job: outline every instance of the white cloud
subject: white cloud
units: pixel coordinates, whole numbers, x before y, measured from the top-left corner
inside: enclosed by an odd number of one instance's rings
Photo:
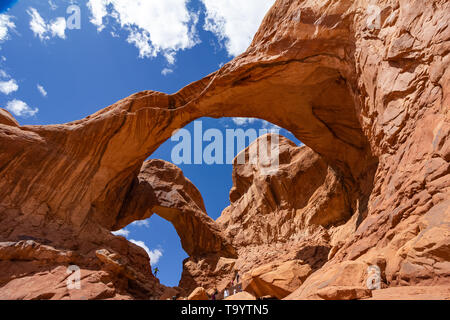
[[[235,117],[236,118],[232,118],[232,120],[236,125],[240,126],[252,124],[258,119],[253,118],[249,118]]]
[[[161,72],[161,74],[165,76],[169,74],[173,73],[173,70],[168,68],[164,68]]]
[[[67,26],[66,25],[66,19],[62,17],[58,17],[49,25],[49,29],[51,32],[53,37],[57,36],[62,39],[66,39],[65,32]]]
[[[66,28],[66,21],[64,17],[59,17],[52,21],[47,24],[45,21],[36,9],[31,7],[27,11],[31,18],[30,23],[30,29],[33,31],[34,35],[39,37],[43,41],[48,40],[52,37],[58,37],[62,39],[66,38],[65,32]]]
[[[174,64],[176,59],[175,58],[176,52],[172,51],[170,52],[168,52],[164,53],[164,57],[165,57],[169,64],[169,65],[173,65]]]
[[[156,265],[159,261],[163,254],[162,250],[158,249],[154,249],[156,250],[150,251],[149,255],[151,263],[152,266]]]
[[[123,229],[113,232],[112,233],[117,236],[119,236],[128,237],[130,233],[129,231],[125,229]]]
[[[43,41],[45,35],[47,32],[47,27],[45,22],[41,16],[36,9],[32,8],[31,8],[27,11],[31,18],[30,23],[30,27],[33,32],[35,36],[39,36]]]
[[[264,120],[260,120],[262,121],[262,128],[272,132],[276,132],[281,130],[282,128],[276,125]]]
[[[12,17],[8,15],[4,14],[0,14],[0,41],[4,41],[9,39],[9,31],[13,29],[15,29],[15,25],[12,21]]]
[[[150,258],[150,262],[152,266],[156,265],[159,261],[163,254],[162,250],[158,249],[152,250],[149,249],[146,244],[142,241],[138,241],[131,239],[129,241],[142,248],[146,251]]]
[[[199,42],[196,33],[195,26],[198,20],[198,14],[193,13],[188,10],[186,5],[189,0],[137,0],[133,1],[125,0],[89,0],[88,5],[91,12],[91,23],[97,26],[99,33],[105,28],[105,22],[107,17],[116,21],[123,29],[127,30],[129,34],[127,42],[136,46],[139,51],[139,57],[144,58],[156,57],[160,53],[164,55],[170,64],[174,64],[176,51],[192,48]]]
[[[8,102],[6,106],[6,109],[16,116],[26,117],[33,116],[38,112],[38,108],[34,109],[30,108],[24,101],[14,99],[14,100]]]
[[[242,53],[248,48],[265,15],[276,0],[201,0],[206,8],[206,19],[204,29],[213,32],[220,40],[224,40],[227,51],[232,56],[236,56]]]
[[[145,226],[143,227],[149,227],[149,221],[147,220],[138,220],[134,222],[131,225],[139,227]]]
[[[14,79],[12,79],[8,81],[0,81],[0,92],[2,92],[4,94],[8,95],[13,92],[17,91],[19,88],[19,87]]]
[[[255,118],[248,118],[236,117],[231,119],[234,124],[238,126],[248,126],[252,125],[252,127],[257,128],[265,129],[269,131],[270,132],[277,132],[282,129],[282,128],[269,122],[268,121]]]
[[[97,26],[98,33],[99,32],[100,32],[106,27],[103,23],[103,19],[107,16],[107,6],[109,1],[105,0],[89,0],[87,4],[87,5],[91,12],[91,17],[90,22],[95,25]]]
[[[48,93],[47,92],[43,86],[39,84],[37,84],[37,88],[38,90],[42,95],[42,96],[46,97]]]

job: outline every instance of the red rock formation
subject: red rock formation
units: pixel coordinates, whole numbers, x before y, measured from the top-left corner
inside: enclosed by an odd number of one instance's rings
[[[237,259],[218,260],[218,255],[191,257],[185,261],[180,285],[189,291],[198,286],[216,287],[222,292],[229,284],[237,270],[243,277],[243,288],[259,298],[269,295],[282,299],[298,288],[311,272],[317,270],[327,261],[331,246],[330,235],[351,218],[351,210],[343,184],[332,169],[328,167],[321,157],[306,146],[298,147],[291,141],[281,136],[276,139],[279,146],[279,168],[269,175],[259,161],[253,164],[250,160],[250,150],[255,150],[261,141],[272,141],[274,135],[261,137],[235,158],[233,170],[233,186],[230,192],[231,205],[223,211],[217,222],[238,251]],[[237,164],[239,158],[246,158],[245,164]],[[292,266],[288,272],[285,267]]]
[[[252,293],[259,298],[269,296],[279,299],[283,299],[298,288],[299,288],[305,279],[311,274],[312,270],[309,265],[300,260],[292,260],[279,265],[277,263],[273,263],[254,269],[243,276],[243,290]]]
[[[278,0],[267,15],[248,50],[218,71],[172,95],[148,91],[136,94],[81,120],[62,125],[44,126],[21,126],[5,111],[0,112],[0,240],[2,248],[0,295],[12,298],[72,297],[56,285],[62,283],[61,264],[76,263],[84,270],[91,270],[100,287],[91,298],[144,298],[159,296],[163,291],[152,275],[145,252],[122,238],[111,236],[111,231],[134,219],[133,213],[123,211],[130,191],[140,189],[137,183],[143,162],[177,129],[200,117],[248,116],[262,118],[289,130],[315,152],[321,178],[324,183],[309,191],[318,192],[316,201],[306,203],[307,212],[291,217],[311,197],[283,194],[283,204],[266,197],[259,198],[262,211],[276,204],[270,214],[278,219],[279,226],[267,221],[254,224],[267,230],[258,237],[247,236],[254,221],[242,226],[243,231],[233,230],[233,219],[233,212],[242,213],[240,194],[252,194],[253,188],[270,186],[271,182],[253,187],[242,183],[249,174],[243,170],[230,199],[236,207],[221,219],[227,235],[236,232],[237,259],[233,268],[239,270],[253,267],[238,264],[247,257],[262,256],[259,265],[280,257],[279,251],[285,249],[284,261],[293,260],[292,253],[298,251],[309,254],[331,246],[327,259],[316,263],[318,268],[293,295],[307,297],[323,294],[316,289],[332,270],[345,269],[350,262],[358,265],[379,264],[387,286],[448,284],[450,276],[449,258],[450,180],[450,106],[449,27],[450,4],[445,1],[398,0],[356,1],[343,0],[330,2]],[[192,274],[202,262],[213,273],[222,254],[229,259],[233,252],[220,230],[199,212],[195,194],[186,205],[196,204],[189,219],[175,204],[175,221],[194,221],[203,228],[201,244],[207,249],[210,260],[194,255],[185,264],[186,282],[209,281],[208,274]],[[377,5],[380,12],[379,20],[369,11],[369,5]],[[217,276],[225,283],[233,276],[219,271]],[[33,291],[23,287],[24,280],[34,284]],[[186,246],[197,254],[196,248],[188,245],[192,239],[184,239]],[[233,263],[221,261],[221,268],[229,269]],[[49,292],[43,283],[56,283]],[[295,240],[280,246],[285,237]]]
[[[402,287],[395,287],[372,291],[373,296],[370,300],[450,300],[450,286],[404,286]]]
[[[256,298],[247,292],[240,292],[226,298],[225,300],[231,301],[235,300],[236,301],[249,301],[256,300]]]
[[[200,288],[197,288],[189,295],[188,300],[196,301],[203,300],[209,300],[209,297],[204,288],[198,287]]]
[[[207,215],[202,196],[198,190],[183,174],[181,169],[170,163],[160,160],[150,160],[145,162],[137,178],[132,183],[120,212],[114,229],[121,229],[134,221],[148,219],[154,213],[171,222],[174,226],[180,238],[183,249],[191,256],[212,253],[219,253],[222,257],[235,256],[236,252],[222,232],[212,219]]]

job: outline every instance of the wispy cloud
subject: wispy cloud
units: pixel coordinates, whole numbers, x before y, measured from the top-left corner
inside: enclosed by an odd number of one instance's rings
[[[13,21],[12,20],[12,16],[11,16],[4,14],[0,14],[0,42],[2,42],[9,39],[9,32],[14,29],[15,29],[15,25]]]
[[[162,54],[170,64],[174,63],[176,51],[192,48],[199,42],[195,29],[198,19],[198,14],[189,11],[187,7],[188,0],[154,0],[140,1],[118,0],[89,0],[88,3],[91,13],[91,23],[97,26],[99,33],[106,27],[107,17],[119,24],[121,28],[128,32],[127,42],[136,46],[139,51],[139,57],[144,58],[156,57],[158,54]]]
[[[65,32],[66,28],[66,21],[64,17],[59,17],[53,20],[48,23],[46,22],[35,8],[30,7],[27,11],[31,19],[30,22],[30,28],[33,32],[35,36],[39,37],[41,41],[49,40],[52,37],[58,37],[62,39],[66,38]]]
[[[213,32],[219,39],[224,41],[227,50],[230,56],[236,56],[242,53],[248,48],[264,17],[267,12],[276,0],[202,0],[206,10],[206,16],[204,28],[205,30]]]
[[[152,266],[154,266],[158,263],[160,259],[163,255],[163,253],[162,249],[158,249],[150,250],[146,244],[142,241],[138,241],[131,239],[129,241],[144,249],[146,251],[150,258],[150,262]]]
[[[236,118],[232,118],[232,120],[236,125],[241,126],[253,124],[258,119],[252,118],[234,117]]]
[[[161,72],[162,75],[166,76],[174,72],[173,71],[173,70],[168,68],[164,68]]]
[[[255,118],[250,118],[236,117],[231,119],[234,124],[238,126],[251,126],[256,128],[265,129],[270,132],[277,132],[281,130],[282,128],[269,122],[268,121]]]
[[[112,233],[117,236],[119,236],[128,237],[130,233],[131,232],[125,229],[122,229],[114,232],[112,232]]]
[[[140,220],[133,222],[131,225],[139,227],[149,227],[149,221],[147,220]]]
[[[39,84],[37,84],[37,88],[39,92],[40,92],[43,97],[46,97],[48,93],[47,92],[43,86]]]
[[[30,107],[24,102],[23,101],[14,99],[14,100],[8,102],[6,106],[6,109],[16,116],[24,117],[28,117],[33,116],[38,112],[37,108],[34,109]]]

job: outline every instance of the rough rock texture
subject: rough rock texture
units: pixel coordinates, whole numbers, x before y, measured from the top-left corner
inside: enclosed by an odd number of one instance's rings
[[[171,222],[179,235],[183,249],[191,256],[210,253],[219,253],[223,256],[235,256],[236,252],[213,220],[207,215],[202,196],[196,187],[187,179],[179,168],[172,164],[162,160],[150,160],[145,162],[138,176],[132,184],[128,192],[120,212],[114,229],[121,229],[134,221],[148,219],[154,213]]]
[[[293,142],[279,135],[276,140],[279,146],[279,168],[268,175],[259,161],[252,163],[249,159],[255,147],[262,141],[272,141],[273,135],[262,136],[242,152],[246,160],[244,164],[236,164],[241,155],[236,156],[233,173],[233,186],[230,193],[231,206],[225,209],[217,222],[238,251],[238,259],[218,259],[217,254],[206,257],[191,257],[185,261],[182,279],[180,285],[189,291],[200,285],[205,287],[216,286],[221,292],[230,284],[236,271],[242,275],[243,289],[260,298],[268,295],[281,299],[293,292],[314,271],[320,268],[328,259],[331,246],[329,234],[350,219],[351,213],[344,187],[334,171],[314,152],[306,146],[297,147]],[[259,160],[258,150],[255,154]]]
[[[373,296],[368,300],[450,300],[450,286],[404,286],[402,287],[395,287],[372,291]]]
[[[113,236],[110,232],[91,222],[81,228],[53,219],[38,215],[29,215],[15,215],[15,211],[6,210],[1,217],[3,222],[0,228],[3,235],[8,235],[8,241],[0,242],[0,267],[2,271],[0,278],[0,299],[108,299],[144,299],[167,298],[186,294],[182,288],[165,289],[152,274],[147,253],[141,248],[129,242],[125,238]],[[235,251],[215,225],[214,221],[207,216],[200,193],[175,165],[159,160],[150,160],[145,162],[135,182],[131,185],[122,209],[134,213],[133,221],[149,217],[155,212],[173,223],[179,234],[184,249],[191,254],[199,252],[220,252],[223,256],[234,255]],[[68,275],[66,271],[71,264],[81,268],[81,290],[68,290],[66,283]],[[124,223],[119,216],[118,229]]]
[[[240,155],[236,156],[233,173],[233,186],[230,193],[231,205],[225,209],[221,216],[217,221],[226,231],[228,236],[236,247],[266,244],[271,244],[281,241],[285,242],[289,240],[298,241],[305,237],[301,234],[310,226],[326,227],[343,223],[351,217],[352,213],[344,185],[337,174],[331,169],[319,155],[306,146],[298,147],[291,141],[281,136],[277,140],[279,144],[279,165],[277,170],[268,176],[264,167],[258,162],[253,165],[249,159],[250,150],[268,138],[263,135],[244,151],[247,160],[245,164],[237,164]]]
[[[232,295],[224,299],[224,300],[228,300],[233,301],[233,300],[238,301],[249,301],[256,300],[256,298],[249,293],[247,292],[239,292],[239,293]]]
[[[267,120],[290,131],[316,153],[319,182],[306,173],[300,178],[318,183],[311,188],[299,189],[312,196],[282,194],[284,203],[266,196],[256,197],[262,210],[278,222],[249,220],[238,231],[232,223],[245,221],[242,195],[254,195],[254,188],[265,188],[290,179],[288,175],[275,175],[274,180],[255,187],[242,183],[249,177],[246,169],[236,171],[235,188],[231,194],[231,206],[216,225],[202,214],[195,194],[183,204],[175,200],[174,208],[168,209],[165,188],[161,188],[162,216],[201,227],[200,239],[184,238],[184,246],[194,253],[186,262],[181,284],[193,289],[203,282],[214,287],[210,275],[219,266],[231,272],[216,271],[218,279],[226,285],[235,270],[247,271],[283,257],[282,261],[303,260],[315,271],[293,294],[303,298],[318,295],[318,286],[334,270],[346,269],[348,264],[381,266],[385,286],[448,285],[450,276],[450,163],[450,27],[450,2],[438,0],[368,0],[350,1],[278,0],[267,15],[248,50],[216,72],[172,95],[149,91],[133,95],[84,119],[62,125],[42,126],[21,126],[5,111],[0,112],[0,240],[2,247],[0,295],[11,298],[71,297],[57,288],[67,276],[57,268],[71,263],[93,272],[100,288],[86,298],[148,298],[160,296],[164,290],[152,276],[147,255],[143,250],[110,233],[125,224],[148,214],[146,207],[135,217],[136,211],[124,210],[132,197],[139,207],[139,177],[142,164],[175,130],[200,117],[249,116]],[[336,278],[334,286],[354,286]],[[307,261],[316,251],[320,258],[318,262]],[[260,209],[251,205],[250,216],[256,216]],[[184,205],[196,204],[186,216]],[[33,291],[25,287],[24,282],[33,284]],[[55,283],[49,293],[46,283]],[[258,228],[265,231],[253,238]],[[374,4],[381,14],[374,16]],[[317,201],[309,202],[317,191]],[[191,244],[199,239],[199,249]],[[238,238],[226,239],[235,232]],[[294,182],[287,190],[298,188]]]
[[[322,299],[327,300],[355,300],[366,299],[372,297],[372,291],[366,287],[359,287],[339,286],[335,287],[333,286],[327,286],[317,291],[317,296]]]
[[[120,299],[147,298],[160,295],[161,287],[152,277],[148,257],[143,249],[129,243],[123,238],[103,236],[110,241],[109,248],[114,248],[114,252],[103,249],[95,251],[94,244],[82,237],[73,243],[73,250],[65,250],[48,245],[44,245],[32,240],[24,240],[16,242],[0,242],[0,267],[1,271],[0,282],[0,299],[103,299]],[[68,269],[68,265],[76,265],[80,267],[80,289],[70,290],[67,283],[70,273]],[[78,248],[81,243],[85,248]],[[134,269],[139,266],[142,269]]]
[[[243,290],[251,293],[258,298],[269,296],[279,299],[283,299],[298,288],[311,273],[311,267],[303,262],[304,261],[292,260],[279,265],[273,263],[259,267],[246,274],[243,275]]]
[[[293,293],[287,297],[288,300],[292,299],[296,300],[301,299],[318,299],[322,298],[327,300],[347,297],[347,300],[352,299],[369,297],[364,293],[367,288],[366,283],[368,274],[367,273],[368,264],[357,261],[346,261],[341,263],[328,265],[325,266],[318,271],[314,273]]]
[[[198,301],[199,300],[209,300],[209,297],[205,289],[201,287],[197,288],[189,295],[188,300]]]
[[[19,126],[19,124],[14,118],[7,110],[3,109],[0,108],[0,124],[11,126]]]

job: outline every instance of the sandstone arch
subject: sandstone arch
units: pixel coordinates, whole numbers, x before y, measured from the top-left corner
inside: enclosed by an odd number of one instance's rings
[[[423,235],[447,227],[449,201],[449,84],[450,74],[448,48],[450,29],[443,27],[442,21],[448,21],[449,4],[441,1],[376,1],[381,10],[380,28],[368,28],[367,1],[335,1],[322,5],[309,1],[278,0],[266,17],[248,50],[218,71],[172,95],[149,91],[138,93],[84,119],[63,125],[43,126],[19,126],[8,114],[0,113],[0,209],[2,221],[0,236],[2,241],[17,241],[21,230],[41,234],[37,227],[53,222],[58,231],[63,221],[81,240],[87,233],[92,244],[104,241],[103,231],[93,238],[92,230],[115,230],[126,217],[120,214],[127,193],[138,176],[144,160],[177,129],[200,117],[250,116],[264,119],[288,129],[323,158],[343,182],[353,210],[358,218],[349,238],[335,249],[330,264],[377,255],[392,256],[386,267],[386,278],[390,283],[425,282],[448,277],[447,256],[440,251],[446,240],[438,237],[434,240],[435,250],[424,244]],[[416,261],[425,255],[433,263],[426,268]]]
[[[180,238],[182,246],[189,256],[220,252],[225,257],[236,257],[235,250],[212,219],[207,215],[202,196],[195,186],[185,177],[181,169],[170,163],[160,160],[150,160],[145,162],[137,178],[132,184],[127,194],[126,199],[121,207],[117,222],[113,229],[120,229],[134,221],[148,219],[154,213],[173,224]]]
[[[354,49],[349,18],[337,19],[350,5],[339,6],[322,17],[319,33],[314,40],[307,38],[313,27],[310,23],[320,18],[321,12],[310,11],[310,19],[301,24],[304,29],[293,39],[289,30],[296,27],[297,21],[283,21],[283,28],[274,29],[275,21],[296,8],[297,2],[291,1],[274,7],[268,15],[248,51],[226,65],[220,70],[172,95],[168,95],[151,91],[138,93],[84,119],[63,125],[41,126],[7,127],[3,129],[10,139],[14,138],[21,143],[1,146],[9,153],[2,154],[4,181],[15,181],[2,185],[1,196],[11,203],[27,210],[44,205],[62,218],[70,218],[75,225],[83,225],[89,218],[110,229],[115,223],[117,208],[123,201],[125,185],[129,185],[138,172],[144,160],[177,129],[200,117],[248,116],[261,118],[286,128],[323,157],[343,175],[350,189],[358,189],[358,178],[366,173],[367,167],[375,162],[355,112],[355,72]],[[28,184],[27,192],[14,192],[15,185]],[[332,19],[339,23],[333,28],[329,28]],[[13,173],[22,171],[30,174],[20,176]],[[77,184],[77,192],[72,192]],[[282,104],[279,99],[282,93]]]

